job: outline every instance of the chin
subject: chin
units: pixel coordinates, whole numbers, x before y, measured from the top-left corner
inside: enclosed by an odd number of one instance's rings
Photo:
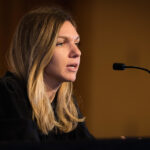
[[[72,77],[65,78],[65,82],[75,82],[76,78],[76,76]]]

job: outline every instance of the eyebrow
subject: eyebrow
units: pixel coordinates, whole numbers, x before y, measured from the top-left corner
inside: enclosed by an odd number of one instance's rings
[[[68,39],[72,39],[70,37],[66,36],[58,36],[58,38]],[[80,40],[80,36],[78,36],[73,40]]]

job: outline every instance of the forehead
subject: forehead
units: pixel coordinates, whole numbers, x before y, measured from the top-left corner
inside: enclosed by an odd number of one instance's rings
[[[58,36],[64,36],[72,38],[75,37],[79,37],[78,33],[77,33],[76,29],[69,21],[65,21],[61,27],[59,32]]]

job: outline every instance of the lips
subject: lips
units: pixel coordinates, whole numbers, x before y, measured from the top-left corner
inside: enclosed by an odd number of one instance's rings
[[[78,68],[79,64],[77,63],[71,63],[73,64],[68,64],[67,67],[68,71],[75,72],[79,69]]]

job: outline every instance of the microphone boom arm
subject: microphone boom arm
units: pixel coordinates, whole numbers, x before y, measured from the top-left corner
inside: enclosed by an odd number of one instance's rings
[[[125,68],[131,68],[143,70],[149,73],[150,73],[150,70],[147,69],[142,67],[132,66],[125,66]]]

